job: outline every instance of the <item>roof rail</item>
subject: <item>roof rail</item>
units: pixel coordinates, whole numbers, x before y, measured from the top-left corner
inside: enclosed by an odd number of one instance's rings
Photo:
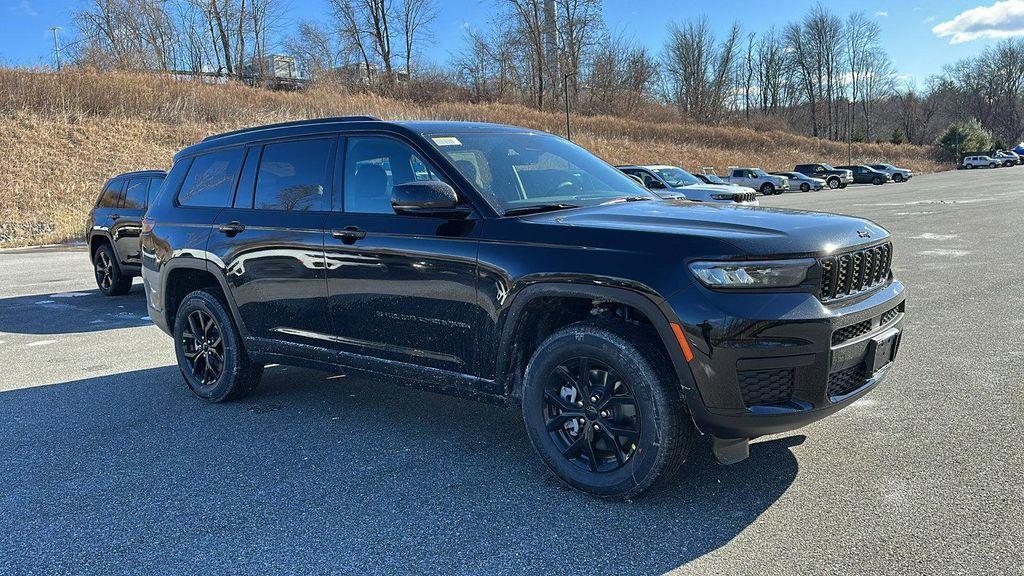
[[[311,125],[344,122],[369,121],[380,121],[380,118],[367,115],[352,115],[348,116],[327,117],[323,118],[299,120],[256,126],[212,135],[203,139],[204,142],[224,137],[251,132],[262,130],[301,125]]]

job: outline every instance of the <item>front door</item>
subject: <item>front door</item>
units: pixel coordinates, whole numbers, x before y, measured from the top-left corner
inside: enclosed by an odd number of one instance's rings
[[[477,248],[481,222],[474,214],[460,221],[427,216],[401,216],[394,213],[389,202],[392,185],[418,180],[440,180],[438,175],[408,143],[389,136],[368,135],[348,138],[338,158],[342,194],[335,194],[335,210],[328,217],[324,236],[329,299],[332,322],[330,338],[344,362],[399,373],[410,367],[439,369],[436,374],[476,375],[476,328],[483,318],[476,291]]]
[[[223,263],[223,272],[239,313],[244,334],[256,348],[262,345],[283,353],[320,360],[328,359],[317,336],[329,330],[323,245],[323,227],[329,204],[336,137],[331,136],[269,143],[248,147],[232,205],[218,214],[207,249]]]

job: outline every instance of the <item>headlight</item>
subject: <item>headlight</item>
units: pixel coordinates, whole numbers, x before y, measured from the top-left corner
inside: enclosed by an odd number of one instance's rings
[[[737,288],[781,288],[798,286],[806,279],[808,271],[816,262],[812,259],[801,259],[797,260],[784,260],[749,262],[714,262],[702,261],[689,264],[689,269],[705,286],[722,289]]]

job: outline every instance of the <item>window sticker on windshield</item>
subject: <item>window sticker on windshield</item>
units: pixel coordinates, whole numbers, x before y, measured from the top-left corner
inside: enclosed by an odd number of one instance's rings
[[[461,142],[457,139],[459,138],[448,136],[450,137],[433,137],[432,139],[434,143],[438,146],[460,146]]]

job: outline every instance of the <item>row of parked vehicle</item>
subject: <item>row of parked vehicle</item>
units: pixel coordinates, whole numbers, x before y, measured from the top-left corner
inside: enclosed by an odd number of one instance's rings
[[[853,183],[880,185],[890,182],[904,182],[913,177],[911,170],[883,163],[864,165],[847,165],[834,167],[826,163],[797,164],[792,171],[767,172],[758,168],[730,166],[726,177],[719,176],[712,167],[703,167],[701,173],[693,174],[679,167],[666,165],[622,165],[616,167],[663,198],[718,203],[758,204],[757,193],[764,195],[776,195],[792,190],[805,192],[822,190],[827,187],[831,189],[842,189]]]
[[[1019,165],[1024,163],[1024,157],[1020,156],[1024,151],[1024,147],[1019,154],[1016,150],[996,150],[985,153],[966,153],[960,166],[967,169],[1007,167]]]

